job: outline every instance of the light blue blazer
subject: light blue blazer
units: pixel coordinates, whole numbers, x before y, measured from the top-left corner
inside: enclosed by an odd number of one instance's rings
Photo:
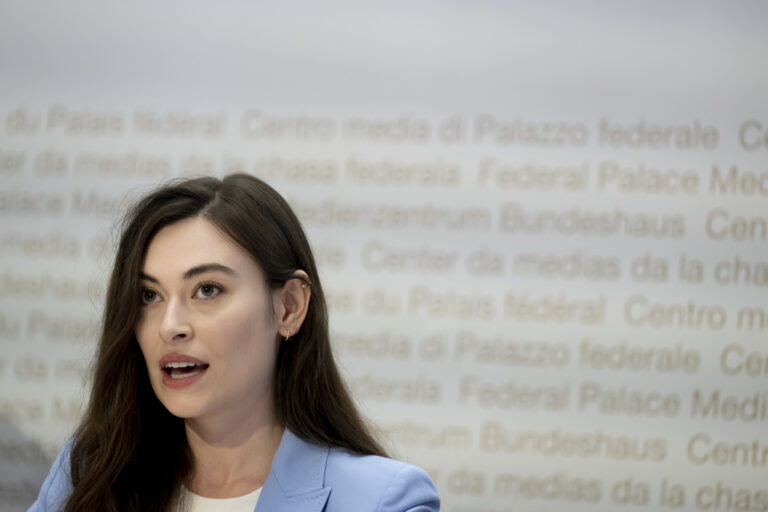
[[[274,458],[269,475],[263,487],[254,512],[439,512],[440,501],[433,483],[425,471],[409,464],[381,457],[356,455],[340,449],[320,446],[302,440],[286,429]],[[43,484],[37,499],[28,512],[52,512],[61,510],[72,489],[69,470],[69,454],[72,443],[68,443],[59,454]]]

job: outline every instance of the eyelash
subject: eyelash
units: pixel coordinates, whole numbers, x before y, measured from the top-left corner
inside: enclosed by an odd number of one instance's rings
[[[149,305],[156,301],[152,300],[148,300],[150,301],[145,300],[148,293],[152,294],[154,299],[155,298],[159,295],[156,291],[149,288],[142,288],[140,292],[140,301],[142,305]]]
[[[219,295],[224,289],[218,284],[213,282],[203,282],[198,285],[193,296],[196,297],[203,287],[209,286],[215,288],[215,292],[213,295],[198,297],[204,299],[210,299],[215,297]]]
[[[223,291],[223,287],[217,283],[205,281],[199,284],[195,290],[192,298],[198,298],[204,300],[208,300],[216,297]],[[150,288],[142,288],[140,294],[141,295],[140,300],[143,305],[149,305],[155,302],[157,297],[159,296],[158,292]],[[212,287],[214,290],[212,295],[204,295],[198,296],[203,287]],[[151,294],[152,298],[145,301],[147,294]]]

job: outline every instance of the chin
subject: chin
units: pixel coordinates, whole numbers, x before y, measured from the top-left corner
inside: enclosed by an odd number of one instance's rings
[[[183,404],[175,402],[176,401],[161,400],[161,402],[164,406],[172,415],[182,419],[190,419],[200,415],[199,407],[191,404]]]
[[[158,400],[169,413],[179,418],[186,419],[194,417],[198,415],[200,411],[199,403],[199,399],[189,397],[169,396],[162,388],[159,393],[158,390],[153,384],[153,389]]]

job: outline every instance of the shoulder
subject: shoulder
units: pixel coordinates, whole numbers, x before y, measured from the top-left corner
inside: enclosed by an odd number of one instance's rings
[[[407,463],[377,456],[366,456],[355,454],[333,447],[329,453],[325,474],[325,483],[331,487],[332,491],[328,501],[328,510],[347,510],[348,505],[354,502],[356,510],[373,510],[384,512],[422,511],[426,512],[439,510],[439,499],[433,482],[423,469]]]
[[[64,446],[54,462],[48,475],[43,483],[38,496],[36,500],[28,510],[28,512],[50,512],[63,510],[66,501],[72,491],[72,486],[70,474],[70,454],[73,441],[69,440]]]

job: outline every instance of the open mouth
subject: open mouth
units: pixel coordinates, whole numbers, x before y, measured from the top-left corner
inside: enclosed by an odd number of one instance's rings
[[[206,370],[210,366],[207,364],[201,364],[190,362],[170,362],[165,365],[163,369],[167,375],[173,379],[182,379],[195,376]]]

